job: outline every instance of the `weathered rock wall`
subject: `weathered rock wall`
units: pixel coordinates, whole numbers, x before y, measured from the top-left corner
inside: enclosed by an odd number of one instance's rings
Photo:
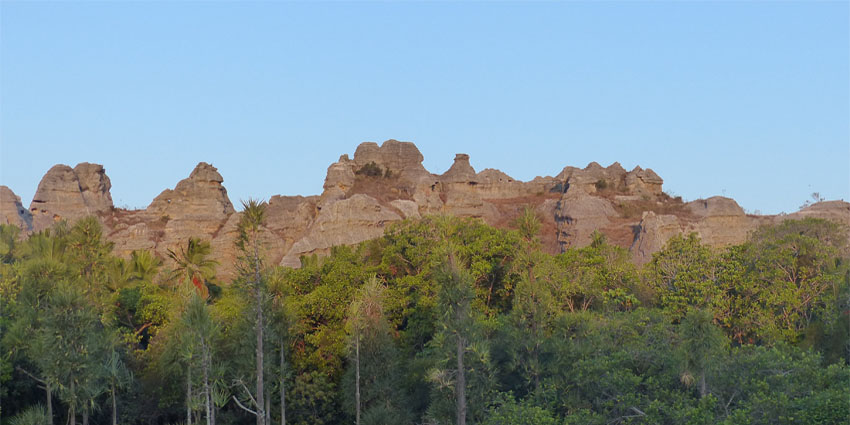
[[[526,208],[532,208],[541,220],[544,245],[551,253],[588,244],[595,230],[607,236],[609,241],[630,249],[636,263],[647,262],[673,235],[695,232],[711,247],[742,243],[756,227],[790,218],[819,217],[840,221],[850,227],[850,204],[842,201],[820,202],[793,214],[781,216],[748,216],[733,199],[714,197],[685,204],[662,193],[663,180],[652,170],[638,167],[628,172],[617,162],[605,168],[594,162],[582,169],[566,166],[556,177],[538,177],[528,182],[519,181],[494,168],[476,172],[467,154],[457,154],[451,167],[441,175],[428,172],[422,164],[423,156],[413,143],[389,140],[380,145],[368,141],[358,146],[351,160],[347,154],[328,167],[323,193],[317,196],[274,196],[268,201],[264,237],[265,256],[268,263],[299,267],[301,255],[327,254],[333,246],[354,244],[382,235],[388,224],[428,214],[444,214],[480,218],[493,226],[506,227]],[[84,163],[72,168],[61,164],[50,169],[40,183],[29,210],[23,208],[18,197],[8,188],[0,185],[0,220],[29,232],[45,229],[60,219],[75,220],[91,214],[99,217],[118,254],[126,256],[136,249],[150,249],[161,257],[194,236],[211,241],[214,256],[221,264],[220,273],[225,280],[233,275],[240,213],[236,212],[223,185],[224,179],[212,165],[202,162],[172,189],[164,190],[146,209],[132,211],[113,208],[109,180],[102,165]]]

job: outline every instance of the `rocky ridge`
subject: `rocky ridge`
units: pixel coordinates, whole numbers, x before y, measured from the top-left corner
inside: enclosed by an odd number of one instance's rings
[[[629,249],[636,263],[647,262],[673,235],[695,232],[710,246],[722,246],[744,242],[748,233],[759,226],[791,218],[816,217],[832,219],[850,226],[850,204],[842,201],[819,202],[793,214],[773,216],[748,215],[732,198],[714,197],[685,203],[663,193],[663,181],[653,170],[636,167],[628,172],[617,162],[605,168],[594,162],[582,169],[567,166],[554,177],[538,177],[525,183],[493,168],[476,172],[467,154],[457,154],[451,167],[442,174],[431,173],[422,166],[423,156],[413,143],[389,140],[380,145],[370,142],[359,144],[352,159],[344,154],[328,168],[321,196],[273,196],[268,202],[265,238],[266,256],[270,262],[298,268],[302,255],[326,255],[333,246],[354,244],[383,235],[384,229],[393,222],[429,214],[444,214],[479,218],[492,225],[506,228],[525,207],[534,208],[542,223],[541,241],[550,253],[588,244],[594,231],[602,232],[614,243]],[[0,223],[18,226],[26,233],[43,230],[62,218],[71,221],[93,214],[100,219],[118,254],[128,256],[135,249],[150,249],[162,257],[192,236],[210,240],[225,277],[232,275],[239,216],[228,197],[223,178],[214,166],[202,162],[172,189],[166,189],[144,210],[114,209],[110,192],[111,184],[102,165],[83,163],[73,168],[57,164],[43,178],[28,210],[21,205],[20,198],[5,186],[0,186]]]

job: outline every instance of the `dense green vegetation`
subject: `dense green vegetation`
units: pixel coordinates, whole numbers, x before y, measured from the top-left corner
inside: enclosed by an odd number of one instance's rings
[[[701,244],[696,235],[675,238],[644,267],[634,266],[626,252],[597,235],[589,246],[552,256],[541,252],[537,238],[540,224],[530,211],[519,217],[514,230],[499,230],[474,220],[435,216],[394,225],[383,237],[356,246],[335,248],[329,257],[303,257],[300,270],[263,263],[263,204],[249,202],[240,225],[238,276],[230,282],[218,280],[209,242],[194,239],[171,253],[166,263],[146,251],[135,251],[129,259],[116,258],[93,217],[20,239],[16,228],[0,225],[0,420],[4,424],[74,423],[115,424],[215,423],[300,424],[648,424],[847,423],[850,416],[850,274],[846,233],[832,222],[810,219],[761,228],[746,243],[717,251]]]

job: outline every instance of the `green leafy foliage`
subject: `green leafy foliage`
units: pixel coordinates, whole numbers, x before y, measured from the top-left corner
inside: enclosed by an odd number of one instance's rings
[[[117,422],[135,424],[206,420],[207,415],[222,424],[255,422],[252,401],[261,372],[271,421],[292,424],[352,423],[356,417],[356,369],[360,371],[361,424],[458,424],[462,389],[467,424],[675,424],[846,423],[850,413],[850,265],[845,229],[829,221],[808,219],[759,228],[746,243],[712,250],[694,235],[675,237],[643,267],[632,263],[628,252],[595,233],[589,245],[553,255],[542,252],[538,237],[540,222],[531,209],[520,213],[512,230],[495,229],[478,220],[436,216],[396,223],[381,237],[352,247],[335,247],[327,257],[305,257],[299,269],[275,267],[264,262],[263,202],[247,202],[237,242],[237,279],[219,282],[208,242],[187,240],[164,259],[142,250],[117,258],[94,218],[23,237],[11,226],[0,226],[0,417],[40,424],[51,409],[54,421],[87,416],[92,423],[110,423],[115,399]],[[257,368],[258,325],[265,363]]]

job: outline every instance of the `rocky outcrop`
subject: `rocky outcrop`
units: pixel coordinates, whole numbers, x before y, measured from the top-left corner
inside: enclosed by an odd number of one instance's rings
[[[764,225],[777,224],[789,219],[818,218],[830,220],[843,224],[845,231],[850,232],[850,203],[842,201],[830,201],[814,204],[795,213],[785,215],[767,216],[747,215],[741,207],[732,199],[723,197],[714,197],[690,202],[685,206],[691,215],[658,215],[652,212],[645,212],[638,226],[638,235],[631,248],[634,260],[638,263],[650,262],[653,253],[661,250],[671,237],[681,234],[697,233],[703,243],[715,247],[721,247],[743,243],[751,232]]]
[[[12,225],[19,228],[25,233],[32,231],[32,217],[29,211],[23,207],[20,197],[15,194],[9,187],[0,185],[0,224],[5,224]]]
[[[406,181],[414,182],[423,176],[427,177],[431,174],[421,165],[424,158],[416,146],[410,142],[403,142],[391,139],[384,142],[380,147],[375,142],[366,142],[359,145],[355,151],[353,163],[356,168],[355,172],[372,163],[399,176]]]
[[[445,173],[440,176],[440,181],[444,183],[458,183],[474,185],[478,183],[477,179],[477,175],[474,169],[470,164],[469,159],[469,155],[460,153],[455,156],[454,162],[450,168]]]
[[[844,225],[849,232],[850,230],[850,203],[842,201],[823,201],[806,206],[799,211],[785,216],[778,216],[779,221],[784,218],[793,219],[801,219],[809,217],[826,219],[838,222]]]
[[[235,211],[222,184],[223,179],[214,166],[201,161],[187,178],[179,182],[174,189],[167,189],[155,198],[145,211],[146,215],[152,220],[158,220],[165,223],[161,240],[156,244],[168,250],[196,235],[213,235],[222,228],[226,221]]]
[[[210,240],[212,251],[219,260],[217,271],[218,277],[226,281],[235,276],[237,272],[236,260],[240,254],[236,246],[239,236],[239,224],[242,216],[241,212],[230,215],[225,223],[209,238],[204,236],[204,239]],[[282,238],[268,226],[268,219],[267,225],[262,227],[260,233],[260,246],[262,246],[262,255],[267,264],[277,264],[284,255],[286,247],[286,240]]]
[[[530,206],[542,221],[540,239],[547,250],[553,253],[588,244],[594,231],[602,232],[610,242],[631,250],[635,262],[645,263],[675,235],[697,232],[705,243],[716,247],[740,243],[758,226],[793,218],[817,217],[834,220],[850,226],[850,204],[842,201],[819,202],[792,214],[776,216],[749,216],[732,198],[714,197],[686,203],[662,194],[663,180],[650,169],[636,167],[628,172],[617,162],[605,167],[593,162],[582,169],[566,166],[556,177],[538,177],[524,183],[499,170],[489,169],[476,173],[467,154],[458,153],[448,170],[441,175],[429,173],[422,165],[423,156],[413,143],[388,140],[380,145],[369,141],[358,146],[352,160],[345,154],[328,167],[321,196],[274,196],[268,201],[263,236],[264,255],[268,263],[298,267],[302,255],[327,254],[334,246],[355,244],[381,235],[390,223],[429,214],[443,214],[479,218],[496,227],[510,227],[517,216]],[[110,192],[111,184],[101,165],[82,163],[73,168],[57,164],[43,178],[29,210],[24,209],[18,197],[8,188],[0,186],[0,220],[28,231],[45,229],[59,219],[75,220],[94,213],[104,224],[107,237],[115,243],[115,253],[127,256],[136,249],[149,249],[165,259],[167,251],[195,237],[211,241],[214,258],[220,262],[220,277],[226,281],[233,276],[240,216],[231,203],[218,170],[208,163],[199,163],[188,177],[155,198],[146,209],[133,211],[113,208]]]
[[[328,190],[339,189],[343,194],[351,188],[352,188],[355,182],[355,165],[348,157],[348,155],[342,155],[338,162],[331,164],[328,168],[323,188],[326,192]]]
[[[60,164],[51,168],[42,179],[30,205],[30,212],[32,216],[33,230],[39,231],[52,226],[55,222],[63,219],[71,221],[90,215],[98,215],[109,212],[113,207],[110,191],[111,183],[102,166],[98,164],[80,163],[73,169],[69,166]]]
[[[560,200],[555,211],[555,221],[558,226],[558,242],[561,250],[573,247],[585,246],[590,243],[593,232],[607,228],[613,224],[611,219],[618,216],[610,201],[603,198],[591,196],[581,190],[569,190]]]
[[[83,162],[73,168],[79,182],[80,190],[86,205],[91,213],[101,213],[110,211],[113,207],[113,202],[110,191],[111,187],[111,182],[102,165]]]
[[[645,170],[638,166],[637,167],[625,175],[625,184],[627,191],[640,194],[660,195],[662,192],[663,179],[660,178],[653,170],[649,169]]]
[[[356,194],[350,198],[334,202],[320,211],[306,236],[295,243],[279,264],[286,266],[299,267],[301,255],[324,254],[329,252],[332,247],[340,245],[349,245],[381,236],[387,224],[394,221],[400,221],[402,217],[379,203],[376,199],[360,194]]]
[[[233,213],[234,209],[227,195],[227,191],[222,184],[223,179],[214,166],[204,162],[200,162],[187,178],[179,182],[174,189],[167,189],[155,198],[146,210],[149,214],[163,216],[167,216],[172,219],[184,218],[217,219],[221,220]]]
[[[669,239],[678,234],[688,234],[694,232],[698,234],[703,242],[714,247],[721,247],[744,242],[748,234],[766,221],[760,217],[748,217],[742,208],[733,199],[718,196],[705,199],[701,199],[690,202],[685,205],[686,215],[656,214],[652,212],[645,212],[639,225],[638,235],[632,247],[632,253],[636,262],[643,263],[650,261],[653,253],[661,250]]]
[[[642,264],[648,262],[652,259],[652,254],[661,250],[671,237],[685,232],[678,218],[673,215],[659,215],[651,211],[647,211],[643,213],[639,226],[638,236],[632,246],[631,250],[633,258],[637,263]]]
[[[567,188],[579,188],[584,191],[591,194],[604,190],[627,193],[634,195],[647,195],[656,196],[662,193],[663,180],[651,169],[643,169],[638,166],[628,173],[617,161],[605,168],[595,162],[591,162],[583,169],[567,166],[559,173],[558,178],[566,182]]]

